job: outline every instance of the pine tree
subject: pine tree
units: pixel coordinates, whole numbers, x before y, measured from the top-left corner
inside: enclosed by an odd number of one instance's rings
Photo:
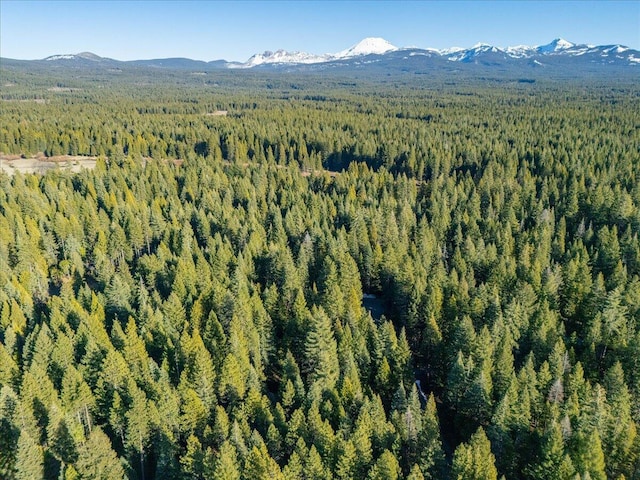
[[[18,398],[11,388],[4,384],[0,389],[0,475],[9,479],[12,474],[15,461],[16,450],[15,447],[19,439],[21,432],[17,425],[14,424],[13,419],[14,413],[18,404]]]
[[[524,469],[527,476],[533,480],[568,480],[574,477],[575,471],[570,458],[564,451],[564,444],[561,430],[559,424],[553,423],[542,439],[540,453],[533,464]]]
[[[305,354],[306,370],[308,373],[309,397],[318,400],[323,390],[329,390],[335,387],[340,371],[338,362],[337,345],[334,337],[333,330],[330,319],[324,312],[322,308],[314,308],[310,318],[311,326],[305,344]]]
[[[611,412],[607,421],[606,432],[603,436],[603,448],[607,461],[606,472],[608,478],[615,478],[623,474],[628,478],[632,478],[633,472],[633,464],[638,461],[640,452],[634,446],[638,441],[637,427],[631,416],[631,397],[624,379],[624,373],[620,363],[616,362],[607,372],[605,378],[605,387]]]
[[[44,455],[42,447],[24,430],[19,435],[16,451],[16,458],[14,470],[16,480],[26,480],[39,479],[44,477]]]
[[[407,475],[407,480],[424,480],[425,478],[422,473],[420,468],[416,463],[411,469],[408,476]]]
[[[311,480],[329,480],[331,477],[329,472],[325,466],[319,453],[314,444],[312,445],[308,452],[305,463],[305,477]]]
[[[48,430],[48,442],[49,448],[53,455],[64,464],[71,464],[75,462],[77,458],[77,448],[75,442],[64,418],[54,423],[50,423]]]
[[[235,447],[229,442],[229,441],[225,441],[221,446],[217,457],[214,464],[213,480],[240,480],[241,476],[239,468],[239,464]]]
[[[418,436],[418,455],[420,468],[425,479],[434,479],[441,478],[444,473],[445,458],[442,447],[439,423],[434,396],[430,394],[425,407],[422,419],[422,428]]]
[[[454,452],[451,477],[457,480],[497,480],[497,471],[494,464],[495,458],[491,451],[491,445],[481,426],[472,436],[468,444],[464,443],[460,444]]]
[[[284,467],[283,472],[284,478],[287,480],[305,480],[305,475],[304,473],[305,469],[303,463],[300,457],[297,452],[293,452],[293,453],[289,458],[287,465]]]
[[[355,429],[352,435],[351,439],[356,449],[357,454],[356,458],[355,473],[354,478],[364,478],[372,460],[372,434],[373,424],[369,412],[363,407],[359,416],[356,422]]]
[[[78,459],[74,466],[81,479],[114,480],[126,478],[124,470],[116,454],[112,449],[109,439],[102,431],[99,427],[94,427],[89,435],[85,444],[78,448]]]
[[[213,363],[211,356],[205,347],[201,337],[197,331],[195,331],[186,352],[184,352],[187,357],[185,368],[182,373],[185,381],[180,383],[191,385],[208,409],[212,408],[216,399],[214,387],[215,383],[215,375]]]
[[[573,453],[572,457],[575,468],[583,476],[587,475],[594,480],[606,480],[605,465],[605,460],[600,437],[597,430],[593,429],[591,433],[577,432],[572,440],[573,446]]]
[[[245,375],[241,370],[240,364],[235,354],[230,353],[225,357],[220,375],[221,380],[218,386],[218,391],[220,398],[230,403],[234,403],[237,402],[243,398],[246,392],[246,382]]]
[[[335,469],[336,478],[345,480],[355,478],[355,472],[357,461],[357,454],[356,449],[352,441],[340,438],[337,449],[338,453],[338,457]]]
[[[180,463],[182,467],[182,470],[188,478],[193,478],[197,479],[203,477],[205,470],[205,456],[202,450],[202,446],[198,438],[191,434],[187,439],[186,452],[180,457]]]
[[[384,451],[375,463],[369,474],[368,478],[371,480],[396,480],[400,477],[401,471],[398,461],[394,455],[388,450],[384,450]]]
[[[149,404],[145,395],[141,390],[134,386],[131,392],[132,400],[130,409],[126,413],[127,428],[125,438],[126,445],[132,456],[132,460],[138,464],[140,474],[143,480],[145,477],[145,455],[151,435],[151,424],[149,416]]]

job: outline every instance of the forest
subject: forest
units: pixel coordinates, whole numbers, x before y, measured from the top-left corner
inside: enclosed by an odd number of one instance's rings
[[[62,72],[0,71],[0,153],[97,156],[96,168],[75,173],[53,170],[43,175],[0,172],[0,479],[213,479],[218,480],[439,479],[640,480],[640,84],[599,79],[533,82],[418,78],[399,81],[251,74],[239,78],[226,73],[199,75],[108,74],[98,79]]]

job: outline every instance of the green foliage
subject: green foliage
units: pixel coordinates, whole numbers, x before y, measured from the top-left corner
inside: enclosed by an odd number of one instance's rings
[[[241,477],[236,451],[233,445],[227,441],[221,445],[220,450],[215,462],[214,467],[213,480],[239,480]]]
[[[400,472],[400,467],[396,458],[389,450],[385,450],[375,463],[368,476],[372,480],[398,480]]]
[[[125,472],[121,463],[112,448],[108,437],[98,428],[94,428],[83,445],[78,450],[78,461],[74,464],[80,479],[118,479],[125,478]]]
[[[186,478],[387,479],[528,478],[533,479],[636,478],[640,467],[640,257],[639,92],[637,84],[563,83],[510,84],[492,80],[426,84],[408,78],[397,84],[286,77],[208,73],[204,85],[183,74],[162,77],[96,72],[96,78],[62,78],[62,72],[25,72],[3,66],[0,111],[0,154],[99,155],[94,169],[72,173],[61,169],[44,174],[0,173],[0,478]],[[57,92],[48,86],[71,81],[78,89]],[[226,109],[227,116],[208,115]]]
[[[305,363],[307,367],[307,374],[309,389],[309,394],[313,399],[320,398],[323,390],[329,390],[334,387],[338,379],[340,373],[338,359],[337,348],[330,319],[325,313],[322,308],[317,308],[312,313],[309,320],[310,325],[309,332],[306,337],[305,346]]]
[[[491,451],[491,445],[483,429],[479,428],[472,436],[468,444],[462,443],[457,447],[453,457],[452,466],[451,477],[456,480],[477,479],[492,480],[497,480],[497,471],[494,464],[495,458]]]
[[[44,477],[44,455],[42,447],[24,429],[21,433],[17,443],[15,469],[15,478],[18,480],[24,480]]]

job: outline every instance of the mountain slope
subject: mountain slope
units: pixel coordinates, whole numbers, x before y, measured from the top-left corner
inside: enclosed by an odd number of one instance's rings
[[[122,62],[90,53],[54,55],[34,62],[43,66],[78,68],[121,68],[131,66],[159,69],[209,71],[224,69],[260,69],[308,72],[333,71],[339,72],[384,71],[394,72],[449,71],[453,65],[466,68],[484,67],[503,72],[510,71],[515,72],[539,71],[547,67],[576,76],[587,71],[611,71],[611,67],[637,70],[640,66],[640,51],[618,44],[596,46],[583,44],[576,44],[558,37],[547,44],[535,46],[520,45],[503,48],[481,42],[469,48],[436,49],[432,48],[398,48],[382,38],[369,37],[347,49],[334,54],[318,55],[299,51],[289,52],[284,50],[268,51],[251,56],[246,62],[232,62],[217,60],[208,62],[181,58],[170,58]]]
[[[365,55],[378,54],[376,55],[384,54],[388,52],[397,50],[399,49],[384,39],[377,37],[369,37],[364,39],[357,44],[334,55],[334,59],[338,59],[355,57]]]

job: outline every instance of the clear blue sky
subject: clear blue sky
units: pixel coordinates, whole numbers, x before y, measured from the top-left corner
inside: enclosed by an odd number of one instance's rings
[[[640,50],[640,1],[364,1],[150,1],[42,1],[0,0],[0,57],[34,59],[56,54],[90,51],[99,55],[122,60],[173,57],[186,57],[202,60],[220,59],[245,61],[254,53],[281,48],[319,54],[336,52],[347,48],[368,36],[382,37],[399,47],[410,46],[444,48],[453,46],[468,47],[480,42],[501,46],[544,44],[559,36],[575,43],[611,44],[620,43]]]

